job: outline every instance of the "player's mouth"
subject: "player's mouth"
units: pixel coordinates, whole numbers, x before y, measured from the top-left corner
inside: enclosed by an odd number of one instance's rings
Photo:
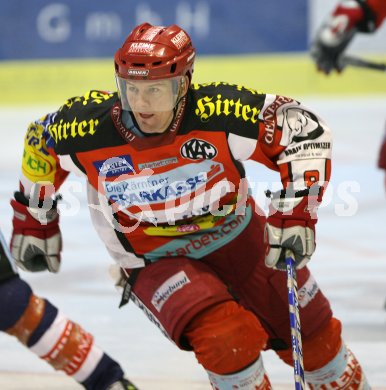
[[[144,113],[139,113],[139,116],[143,119],[147,119],[151,118],[154,114]]]

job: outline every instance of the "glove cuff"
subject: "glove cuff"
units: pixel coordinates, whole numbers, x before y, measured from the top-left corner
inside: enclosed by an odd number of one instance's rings
[[[274,192],[267,190],[265,193],[267,198],[269,198],[273,200],[280,199],[302,198],[306,196],[317,197],[322,197],[323,187],[316,184],[310,187],[302,189],[295,190],[295,189],[290,187]]]
[[[265,195],[271,199],[269,218],[290,219],[299,220],[314,220],[316,224],[317,216],[317,209],[321,201],[323,189],[320,185],[313,185],[312,187],[300,190],[296,190],[289,188],[272,193],[268,190]]]
[[[19,191],[14,193],[14,198],[17,204],[24,206],[28,212],[35,220],[44,225],[46,225],[54,221],[59,218],[59,214],[57,210],[57,204],[61,197],[60,195],[54,199],[44,200],[46,201],[39,200],[36,205],[31,206],[31,200],[27,198],[23,192]]]
[[[56,208],[58,203],[62,198],[63,197],[59,194],[53,199],[49,198],[49,199],[40,200],[42,199],[37,200],[28,198],[25,195],[22,191],[16,191],[15,193],[14,191],[14,196],[15,200],[23,205],[28,207],[31,208],[35,208],[44,209],[48,210]],[[30,204],[33,202],[35,204]]]

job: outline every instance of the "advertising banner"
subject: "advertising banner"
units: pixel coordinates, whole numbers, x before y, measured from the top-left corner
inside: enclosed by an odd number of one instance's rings
[[[284,1],[246,0],[231,1],[217,0],[169,0],[165,1],[153,0],[142,1],[128,0],[105,1],[65,0],[60,1],[34,0],[13,0],[0,2],[0,59],[111,57],[134,26],[145,21],[159,25],[177,24],[186,29],[191,36],[199,54],[226,54],[304,51],[307,47],[307,13],[308,2],[301,0]]]

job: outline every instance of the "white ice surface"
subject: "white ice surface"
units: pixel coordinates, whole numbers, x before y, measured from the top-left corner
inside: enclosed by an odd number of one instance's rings
[[[375,167],[386,118],[386,96],[362,99],[328,99],[307,98],[302,101],[322,116],[334,131],[333,176],[326,199],[319,213],[317,228],[317,250],[309,266],[324,292],[330,298],[335,315],[343,321],[345,339],[360,360],[373,387],[386,385],[386,313],[383,307],[386,297],[386,200],[382,172]],[[63,205],[61,226],[64,238],[64,249],[61,273],[55,275],[44,273],[38,274],[22,273],[23,277],[31,284],[37,294],[48,298],[70,317],[79,322],[96,337],[97,343],[121,363],[129,377],[133,378],[146,389],[160,389],[162,383],[168,383],[167,389],[210,389],[205,383],[207,376],[197,363],[193,354],[180,351],[163,337],[160,333],[132,303],[118,310],[119,297],[108,275],[109,257],[92,228],[85,202],[84,186],[80,180],[71,176],[63,191],[66,199],[78,199],[80,208],[68,208],[68,203]],[[0,225],[6,237],[10,236],[11,209],[9,205],[11,194],[17,187],[24,131],[29,120],[38,117],[53,107],[30,107],[21,109],[0,109],[1,137],[0,170]],[[0,371],[49,374],[53,370],[8,335],[0,334]],[[267,185],[278,180],[277,174],[255,164],[247,164],[248,177],[255,183],[255,193],[260,203],[264,203],[263,191]],[[292,383],[292,369],[287,367],[270,352],[263,352],[264,360],[273,384]],[[74,383],[73,389],[80,388]]]

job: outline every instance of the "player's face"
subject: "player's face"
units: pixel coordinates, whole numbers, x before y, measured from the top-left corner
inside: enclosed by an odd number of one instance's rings
[[[163,111],[149,111],[145,108],[137,110],[132,112],[141,131],[145,133],[162,133],[167,130],[173,118],[173,112],[172,110],[161,112]]]
[[[168,128],[173,118],[173,110],[181,96],[181,76],[176,78],[157,80],[147,80],[139,81],[135,80],[119,79],[118,84],[122,98],[122,109],[131,110],[141,130],[146,133],[162,133]]]

